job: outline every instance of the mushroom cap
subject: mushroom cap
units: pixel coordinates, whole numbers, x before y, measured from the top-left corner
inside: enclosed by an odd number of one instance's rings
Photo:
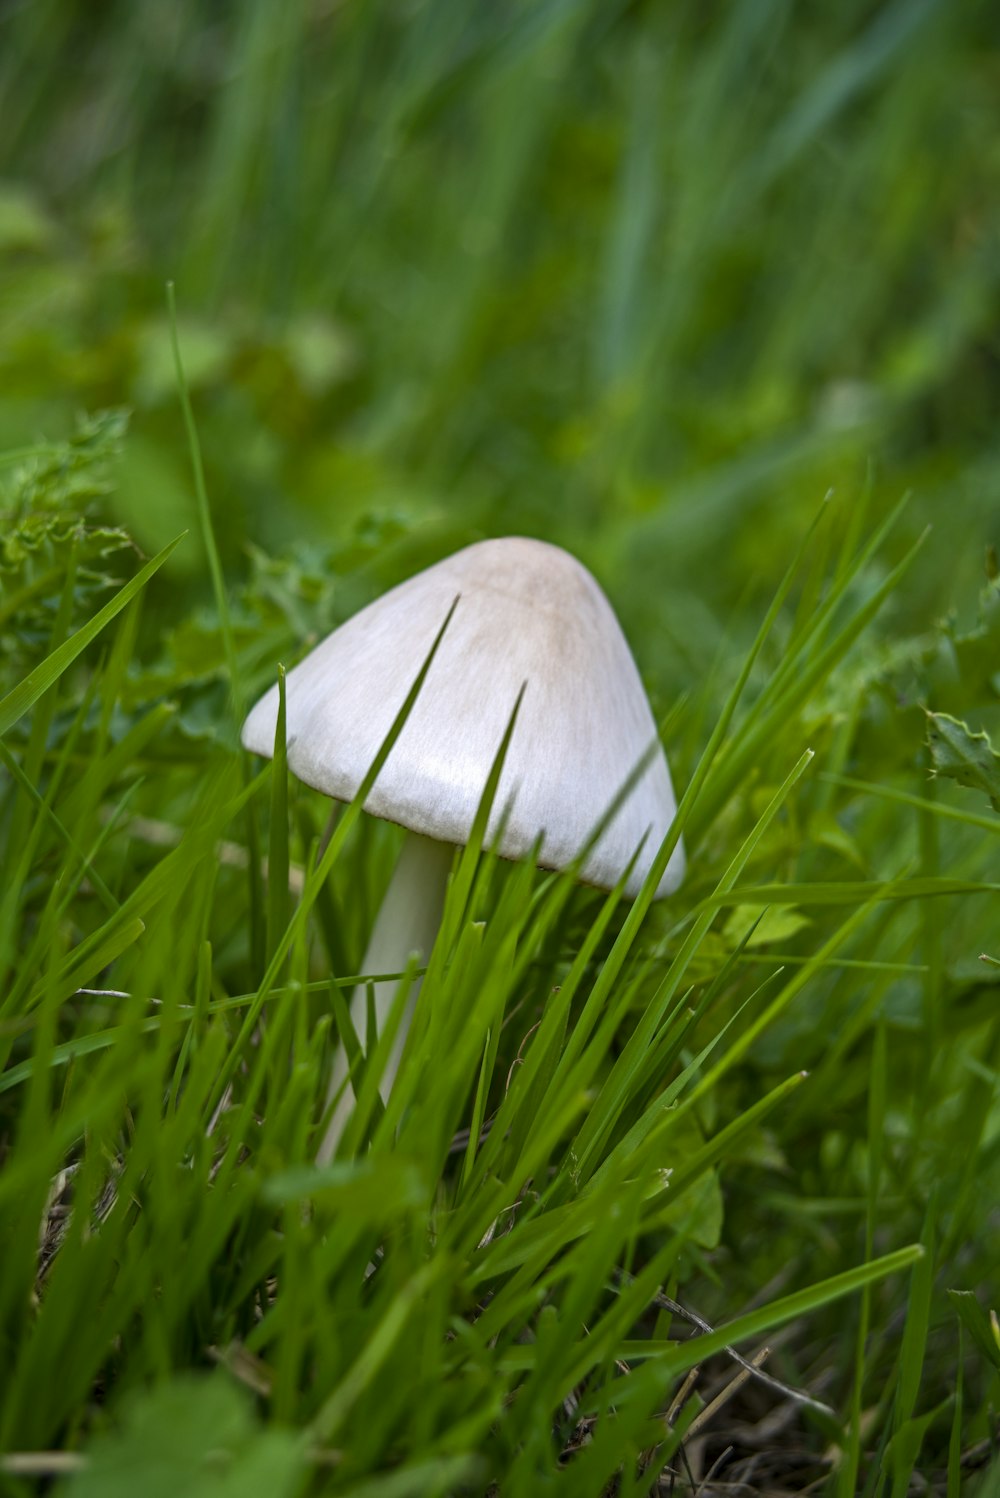
[[[568,552],[540,540],[510,537],[477,542],[398,585],[340,626],[287,674],[286,724],[288,765],[302,781],[339,800],[353,799],[408,694],[456,597],[457,605],[414,705],[364,805],[371,814],[445,842],[464,845],[522,684],[524,693],[493,807],[486,840],[505,858],[524,857],[543,833],[540,863],[561,870],[576,857],[658,734],[633,657],[611,607],[592,575]],[[676,805],[663,748],[657,744],[655,755],[584,861],[582,879],[601,888],[612,888],[645,838],[626,890],[637,893],[675,814]],[[276,685],[252,709],[242,731],[243,746],[263,756],[272,755],[279,699]],[[656,891],[659,898],[678,886],[684,874],[684,852],[679,842]]]

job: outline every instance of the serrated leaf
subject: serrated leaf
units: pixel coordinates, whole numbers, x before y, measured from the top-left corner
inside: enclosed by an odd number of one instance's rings
[[[961,785],[987,795],[995,809],[1000,811],[1000,757],[994,749],[986,731],[975,733],[963,722],[944,713],[928,713],[928,742],[934,774],[952,779]]]
[[[1,511],[0,522],[5,527],[0,546],[0,588],[6,592],[18,584],[18,578],[10,575],[20,572],[27,561],[41,553],[43,562],[55,566],[61,559],[61,555],[75,545],[78,566],[87,560],[98,561],[133,545],[128,533],[118,527],[88,526],[78,515],[33,511],[13,522]]]
[[[115,408],[79,418],[73,436],[66,441],[44,445],[13,470],[2,488],[2,506],[4,511],[16,516],[43,509],[80,514],[111,491],[111,467],[120,455],[128,424],[128,413],[122,408]]]
[[[119,586],[132,567],[123,554],[137,549],[126,531],[106,524],[96,511],[111,489],[111,464],[118,457],[126,426],[125,412],[113,411],[80,420],[70,441],[40,445],[5,474],[0,471],[0,651],[11,679],[27,673],[47,647],[68,576],[72,578],[70,622],[85,619],[95,611],[100,593]]]

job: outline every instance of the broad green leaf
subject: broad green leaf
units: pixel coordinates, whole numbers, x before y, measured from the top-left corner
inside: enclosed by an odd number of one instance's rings
[[[748,927],[754,927],[745,944],[749,950],[788,940],[810,925],[809,918],[803,915],[792,906],[765,909],[741,903],[732,909],[723,927],[722,934],[726,941],[736,947],[747,935]]]
[[[88,1451],[86,1468],[59,1488],[64,1498],[153,1498],[289,1498],[302,1492],[305,1472],[302,1441],[289,1431],[262,1429],[254,1417],[250,1397],[221,1373],[212,1376],[183,1376],[131,1400],[123,1409],[120,1427],[96,1440]]]

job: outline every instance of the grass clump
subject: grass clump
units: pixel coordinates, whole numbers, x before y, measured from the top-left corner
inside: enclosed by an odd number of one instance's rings
[[[69,1492],[119,1492],[154,1465],[167,1490],[277,1492],[652,1492],[659,1482],[693,1486],[714,1461],[739,1480],[901,1492],[919,1470],[949,1491],[985,1458],[998,1365],[989,1320],[997,1026],[989,967],[971,968],[996,888],[996,816],[938,780],[906,790],[891,756],[910,714],[886,708],[902,672],[927,676],[941,642],[856,645],[910,565],[879,566],[891,534],[860,545],[828,506],[788,574],[713,722],[713,683],[677,711],[668,731],[682,795],[678,820],[635,905],[493,857],[476,838],[456,858],[443,922],[395,1087],[384,1109],[376,1091],[391,1037],[359,1036],[355,1112],[332,1164],[316,1166],[333,1045],[396,834],[346,807],[324,839],[328,802],[288,778],[282,758],[248,776],[223,697],[212,722],[193,709],[205,683],[172,674],[173,640],[147,661],[140,618],[163,556],[111,583],[77,561],[94,525],[66,511],[65,463],[96,474],[106,459],[90,425],[75,443],[11,466],[10,515],[18,534],[48,518],[52,534],[21,560],[10,624],[32,665],[4,694],[3,1077],[0,1081],[4,1482],[12,1493],[35,1491],[33,1472],[59,1476]],[[253,689],[285,642],[289,615],[258,600],[203,628]],[[650,906],[660,870],[682,830],[691,854],[687,883],[665,906]],[[760,1437],[765,1408],[784,1412],[781,1440]]]

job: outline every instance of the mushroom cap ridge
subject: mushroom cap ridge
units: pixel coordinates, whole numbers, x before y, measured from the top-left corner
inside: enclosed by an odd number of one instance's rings
[[[534,539],[508,537],[478,542],[413,576],[360,611],[313,649],[286,677],[286,725],[289,767],[301,780],[336,799],[352,800],[415,680],[457,595],[458,604],[419,694],[364,806],[372,814],[444,842],[466,844],[488,775],[523,683],[524,694],[492,812],[488,838],[505,858],[523,858],[544,833],[540,863],[557,870],[572,862],[656,737],[656,727],[634,660],[610,604],[589,571],[563,549]],[[629,879],[628,894],[636,894],[677,809],[666,760],[661,747],[587,858],[581,876],[600,888],[616,883],[645,835],[644,847]],[[243,746],[263,756],[272,755],[278,705],[276,685],[252,709],[242,731]],[[685,871],[680,842],[657,888],[657,898],[677,887]]]

